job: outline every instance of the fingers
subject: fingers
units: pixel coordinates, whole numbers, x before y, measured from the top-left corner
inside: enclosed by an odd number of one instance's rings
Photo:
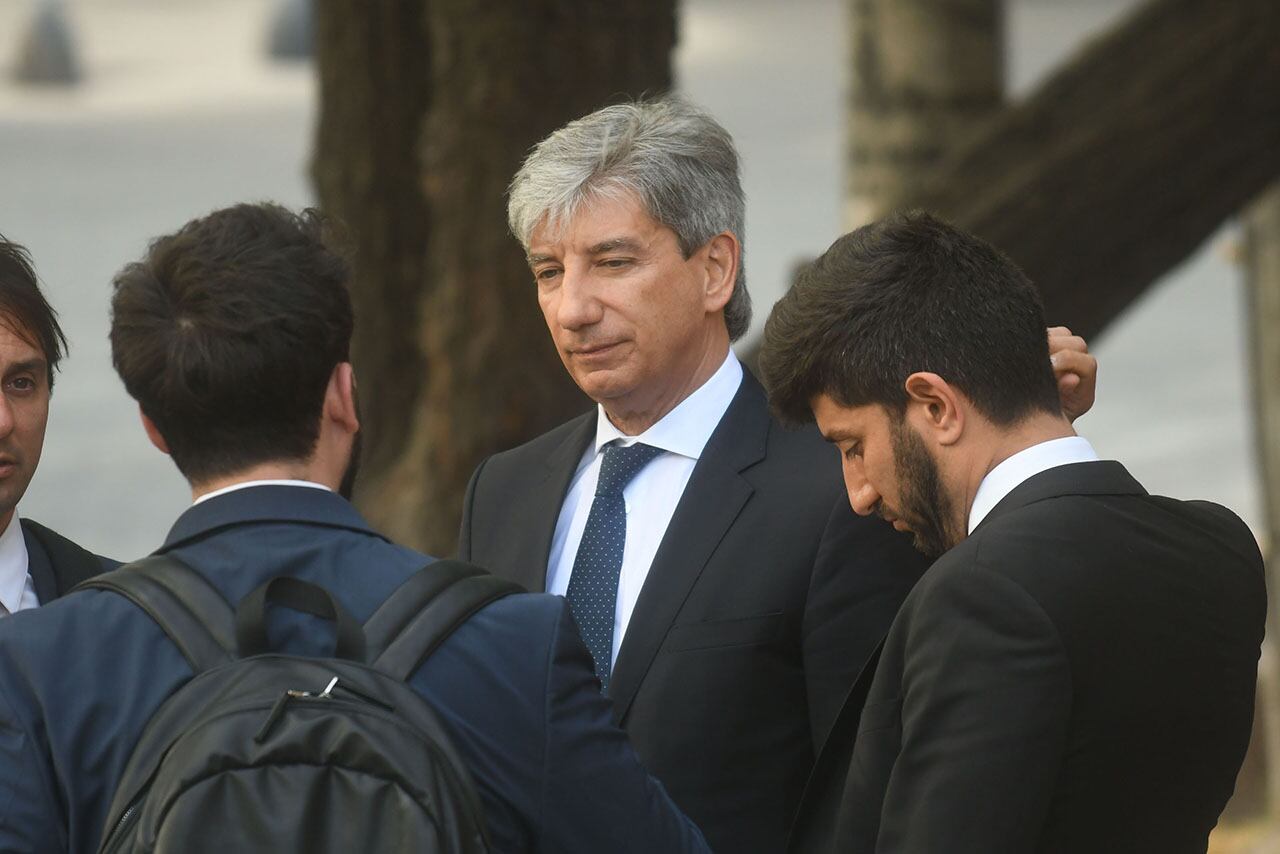
[[[1069,329],[1065,327],[1050,327],[1048,331],[1048,344],[1051,355],[1060,351],[1070,351],[1082,353],[1088,353],[1088,345],[1083,337],[1072,335]]]
[[[1051,353],[1050,360],[1056,375],[1060,378],[1065,374],[1072,374],[1080,377],[1096,375],[1097,369],[1097,363],[1095,358],[1085,350],[1064,349]]]

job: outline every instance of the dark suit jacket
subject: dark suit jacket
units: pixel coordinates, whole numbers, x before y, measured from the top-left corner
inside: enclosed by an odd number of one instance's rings
[[[119,566],[119,562],[95,555],[48,528],[29,519],[19,519],[28,555],[28,569],[37,597],[42,605],[67,593],[83,580]]]
[[[616,660],[610,689],[616,715],[646,766],[660,779],[718,852],[780,851],[816,748],[863,663],[880,639],[925,563],[909,542],[880,521],[855,517],[845,496],[836,452],[811,429],[788,431],[771,418],[759,383],[748,374],[698,461],[650,569]],[[597,414],[590,412],[514,450],[491,457],[476,471],[466,496],[460,555],[535,590],[544,590],[553,532],[571,479],[594,434]]]
[[[908,598],[887,637],[875,676],[862,678],[822,753],[805,798],[791,848],[798,852],[935,852],[989,854],[1040,852],[1113,852],[1163,854],[1205,851],[1209,832],[1229,797],[1250,736],[1256,675],[1266,604],[1260,553],[1248,528],[1228,510],[1217,505],[1149,496],[1118,462],[1092,462],[1054,468],[1030,478],[1006,496],[969,537],[937,561]]]
[[[506,597],[480,610],[444,642],[410,680],[443,721],[477,785],[496,852],[706,851],[701,836],[639,764],[623,733],[611,723],[609,702],[600,695],[591,664],[562,599],[539,594]],[[192,676],[186,660],[145,613],[114,592],[83,590],[0,621],[0,851],[95,851],[112,794],[142,729],[162,702]],[[389,593],[430,559],[391,543],[370,529],[349,504],[329,492],[304,487],[259,486],[218,496],[183,513],[162,548],[200,571],[232,603],[277,574],[305,578],[330,590],[356,619],[365,620]],[[333,644],[330,624],[285,608],[273,608],[270,635],[274,648],[305,655],[329,655]]]

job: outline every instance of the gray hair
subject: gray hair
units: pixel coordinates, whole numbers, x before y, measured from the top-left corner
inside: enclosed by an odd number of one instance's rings
[[[527,250],[533,230],[544,221],[554,230],[567,224],[582,203],[589,199],[636,196],[652,218],[673,230],[686,259],[722,231],[731,232],[743,242],[745,202],[739,176],[739,160],[730,134],[706,112],[678,97],[667,97],[609,106],[569,123],[536,145],[509,186],[508,220],[512,232]],[[733,292],[723,312],[731,340],[738,340],[748,329],[751,317],[750,298],[745,286],[744,260],[740,258]]]

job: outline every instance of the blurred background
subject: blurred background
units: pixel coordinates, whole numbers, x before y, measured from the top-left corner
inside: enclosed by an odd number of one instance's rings
[[[72,345],[55,388],[43,462],[19,510],[101,553],[128,560],[154,548],[190,497],[174,467],[149,445],[109,361],[107,309],[112,275],[157,236],[221,205],[256,200],[323,205],[346,221],[359,253],[357,365],[370,440],[360,506],[400,538],[441,552],[450,549],[462,484],[482,455],[522,441],[584,406],[551,353],[517,244],[506,236],[502,190],[528,145],[567,120],[617,98],[674,87],[713,112],[739,143],[748,200],[747,271],[757,317],[740,351],[749,358],[761,325],[797,268],[850,227],[899,204],[929,204],[1003,246],[1045,290],[1050,319],[1086,333],[1101,365],[1096,407],[1076,425],[1104,456],[1120,459],[1152,492],[1216,500],[1236,510],[1270,544],[1266,471],[1278,469],[1267,419],[1280,420],[1263,367],[1280,368],[1264,332],[1280,312],[1263,283],[1268,248],[1280,243],[1274,195],[1277,112],[1258,109],[1258,97],[1280,102],[1274,75],[1248,88],[1257,56],[1242,23],[1258,0],[1209,4],[1164,0],[965,0],[943,15],[921,0],[621,0],[614,4],[516,2],[300,0],[0,0],[0,233],[28,247]],[[1251,804],[1235,813],[1242,821],[1266,811],[1263,760],[1251,757]],[[1257,824],[1239,823],[1218,845],[1266,844]]]

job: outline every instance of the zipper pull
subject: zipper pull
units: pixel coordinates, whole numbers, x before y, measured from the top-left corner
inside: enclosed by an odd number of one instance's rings
[[[271,709],[264,723],[254,737],[255,743],[262,743],[268,736],[271,730],[282,716],[290,699],[296,696],[307,696],[306,692],[289,690],[282,693]]]

